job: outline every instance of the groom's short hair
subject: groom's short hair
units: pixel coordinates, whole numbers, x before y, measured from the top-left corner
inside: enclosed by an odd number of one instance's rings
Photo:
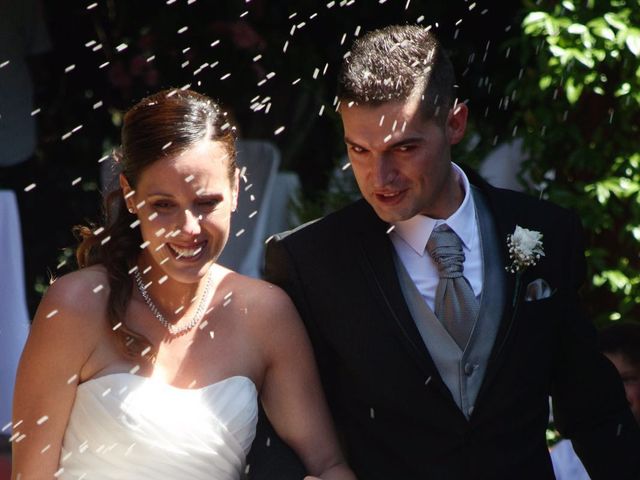
[[[394,25],[372,31],[355,41],[350,52],[344,58],[338,77],[338,97],[342,104],[351,102],[376,106],[391,101],[405,101],[414,94],[420,94],[422,98],[422,110],[423,118],[427,119],[435,117],[442,121],[446,120],[449,110],[453,105],[455,97],[454,89],[455,77],[453,66],[437,38],[427,29],[414,25]]]

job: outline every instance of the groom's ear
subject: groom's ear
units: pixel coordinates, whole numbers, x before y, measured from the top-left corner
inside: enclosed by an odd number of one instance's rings
[[[445,124],[445,132],[450,145],[458,144],[463,139],[466,129],[468,114],[468,109],[465,103],[461,102],[457,102],[450,111]]]

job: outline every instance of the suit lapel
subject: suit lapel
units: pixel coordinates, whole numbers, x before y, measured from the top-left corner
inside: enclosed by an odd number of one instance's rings
[[[372,210],[367,206],[370,216],[366,226],[359,237],[360,261],[368,287],[373,292],[374,298],[380,298],[384,305],[384,320],[389,321],[404,347],[426,375],[425,379],[454,403],[450,392],[442,380],[414,322],[404,299],[393,260],[392,245],[387,232],[389,226],[378,218]]]
[[[503,269],[510,264],[510,259],[507,244],[507,236],[514,231],[516,223],[515,211],[509,203],[500,198],[500,191],[486,182],[475,172],[465,168],[465,172],[469,178],[470,182],[477,186],[486,196],[497,230],[498,239],[502,242],[499,246],[503,263],[501,267],[504,271],[506,291],[505,296],[506,300],[494,344],[489,357],[484,379],[477,397],[476,405],[481,401],[483,396],[494,377],[504,359],[502,354],[505,346],[511,337],[518,318],[518,309],[522,295],[522,282],[516,282],[516,276]]]

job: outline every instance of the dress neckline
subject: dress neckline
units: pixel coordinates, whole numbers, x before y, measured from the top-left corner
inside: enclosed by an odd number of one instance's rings
[[[233,375],[204,386],[196,388],[188,388],[178,387],[153,377],[149,377],[135,374],[128,372],[115,372],[91,378],[79,384],[78,389],[85,385],[111,377],[116,377],[120,376],[133,377],[140,380],[142,382],[147,382],[167,387],[167,388],[179,391],[187,391],[200,392],[211,388],[235,379],[246,380],[252,385],[254,390],[257,391],[257,387],[251,378],[243,375]]]

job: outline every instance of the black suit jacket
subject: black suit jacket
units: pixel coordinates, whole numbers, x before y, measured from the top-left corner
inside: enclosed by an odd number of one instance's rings
[[[578,290],[585,276],[581,225],[576,216],[555,205],[511,191],[493,188],[469,171],[470,180],[486,195],[501,239],[504,267],[510,264],[506,241],[517,225],[542,232],[545,256],[519,278],[504,270],[508,290],[499,329],[475,407],[469,421],[459,411],[432,360],[409,313],[397,279],[386,223],[382,222],[367,203],[361,200],[342,210],[269,241],[266,257],[266,278],[285,289],[296,304],[311,338],[326,393],[350,464],[360,479],[492,479],[554,479],[545,439],[549,415],[548,395],[553,396],[556,425],[572,441],[593,479],[640,479],[640,434],[628,408],[620,378],[612,365],[597,350],[596,332],[580,308]],[[525,285],[537,278],[545,279],[554,291],[553,296],[539,301],[524,302]]]

